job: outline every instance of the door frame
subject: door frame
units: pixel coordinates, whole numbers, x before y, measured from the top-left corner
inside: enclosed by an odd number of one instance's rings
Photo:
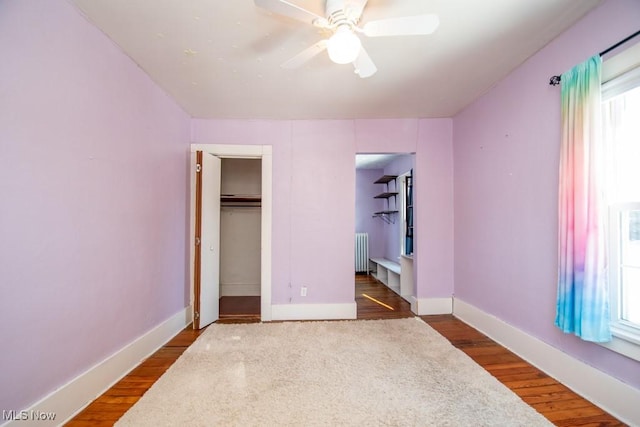
[[[216,144],[198,144],[192,143],[190,150],[193,157],[198,150],[222,158],[251,159],[261,159],[261,165],[261,284],[261,321],[272,321],[272,285],[271,281],[272,275],[272,145],[238,145]],[[190,188],[191,195],[190,202],[190,225],[189,229],[190,245],[190,303],[192,314],[196,296],[194,290],[195,236],[195,171],[190,171]]]
[[[408,300],[405,295],[400,295],[410,303],[412,312],[417,313],[416,303],[417,299],[417,294],[418,272],[415,266],[416,259],[418,251],[416,243],[418,231],[416,226],[414,229],[414,249],[412,257],[411,288],[411,293]],[[417,153],[413,151],[383,152],[369,151],[363,152],[356,152],[354,157],[368,155],[382,155],[405,156],[411,157],[412,168],[415,177]],[[403,211],[398,213],[398,219],[400,230],[400,236],[402,237],[404,233],[402,229],[404,221],[404,208]],[[413,201],[414,211],[413,210],[414,220],[415,227],[415,214],[417,207],[417,199],[414,187]],[[403,241],[396,242],[400,247],[400,258],[404,258],[404,246]],[[401,177],[405,177],[407,173],[400,173],[397,178],[399,181]],[[401,199],[401,192],[399,191],[396,197]],[[357,199],[357,186],[354,195]],[[379,169],[385,170],[386,164]],[[398,188],[399,182],[396,182],[396,189]],[[356,174],[358,169],[356,165],[355,172]],[[391,159],[389,163],[394,161],[396,159]],[[401,204],[404,205],[404,199]],[[369,254],[371,257],[371,250]]]

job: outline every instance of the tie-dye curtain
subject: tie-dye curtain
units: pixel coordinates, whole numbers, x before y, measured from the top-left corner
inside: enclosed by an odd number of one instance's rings
[[[605,271],[605,246],[601,188],[602,163],[600,118],[601,112],[601,57],[597,55],[562,75],[562,136],[560,158],[559,215],[559,270],[556,319],[555,323],[564,333],[572,333],[587,341],[604,342],[611,340],[607,281]]]

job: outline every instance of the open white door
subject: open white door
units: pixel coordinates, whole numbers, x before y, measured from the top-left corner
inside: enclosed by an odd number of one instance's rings
[[[220,194],[221,172],[221,159],[211,154],[198,151],[196,155],[195,230],[194,283],[194,329],[200,329],[216,321],[219,316],[219,283],[220,261]]]

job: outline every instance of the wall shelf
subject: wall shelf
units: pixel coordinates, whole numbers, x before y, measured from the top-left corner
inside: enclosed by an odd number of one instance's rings
[[[396,175],[384,175],[373,182],[376,184],[384,184],[387,190],[373,197],[376,199],[382,199],[386,200],[387,209],[382,211],[374,212],[373,216],[381,219],[388,224],[395,224],[396,218],[396,214],[398,213],[397,206],[397,194],[398,196],[397,188]],[[389,191],[389,183],[394,182],[394,191]],[[390,205],[390,198],[393,198],[395,209],[392,209]]]
[[[376,212],[371,216],[373,217],[377,217],[381,219],[388,224],[394,224],[395,222],[395,214],[399,213],[398,212],[397,210],[388,210],[386,211],[382,211]]]
[[[388,198],[397,196],[398,193],[396,192],[384,192],[382,193],[377,195],[373,197],[375,198],[382,199],[388,199]]]
[[[394,180],[398,177],[395,175],[384,175],[378,179],[373,183],[378,184],[387,184],[392,181],[396,181]]]

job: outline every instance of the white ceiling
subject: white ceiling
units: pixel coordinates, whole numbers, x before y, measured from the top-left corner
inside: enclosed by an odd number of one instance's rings
[[[98,27],[116,43],[194,118],[302,119],[402,118],[449,117],[454,115],[598,4],[599,0],[370,0],[360,21],[428,13],[439,14],[440,26],[433,35],[374,38],[362,37],[362,42],[379,71],[373,76],[363,80],[353,73],[353,66],[333,64],[324,52],[300,68],[292,70],[282,69],[279,65],[324,37],[314,26],[267,12],[255,6],[252,0],[70,0]],[[288,0],[320,15],[324,15],[324,0]]]
[[[398,158],[411,154],[357,154],[355,162],[356,165],[356,169],[382,169],[390,163]]]

